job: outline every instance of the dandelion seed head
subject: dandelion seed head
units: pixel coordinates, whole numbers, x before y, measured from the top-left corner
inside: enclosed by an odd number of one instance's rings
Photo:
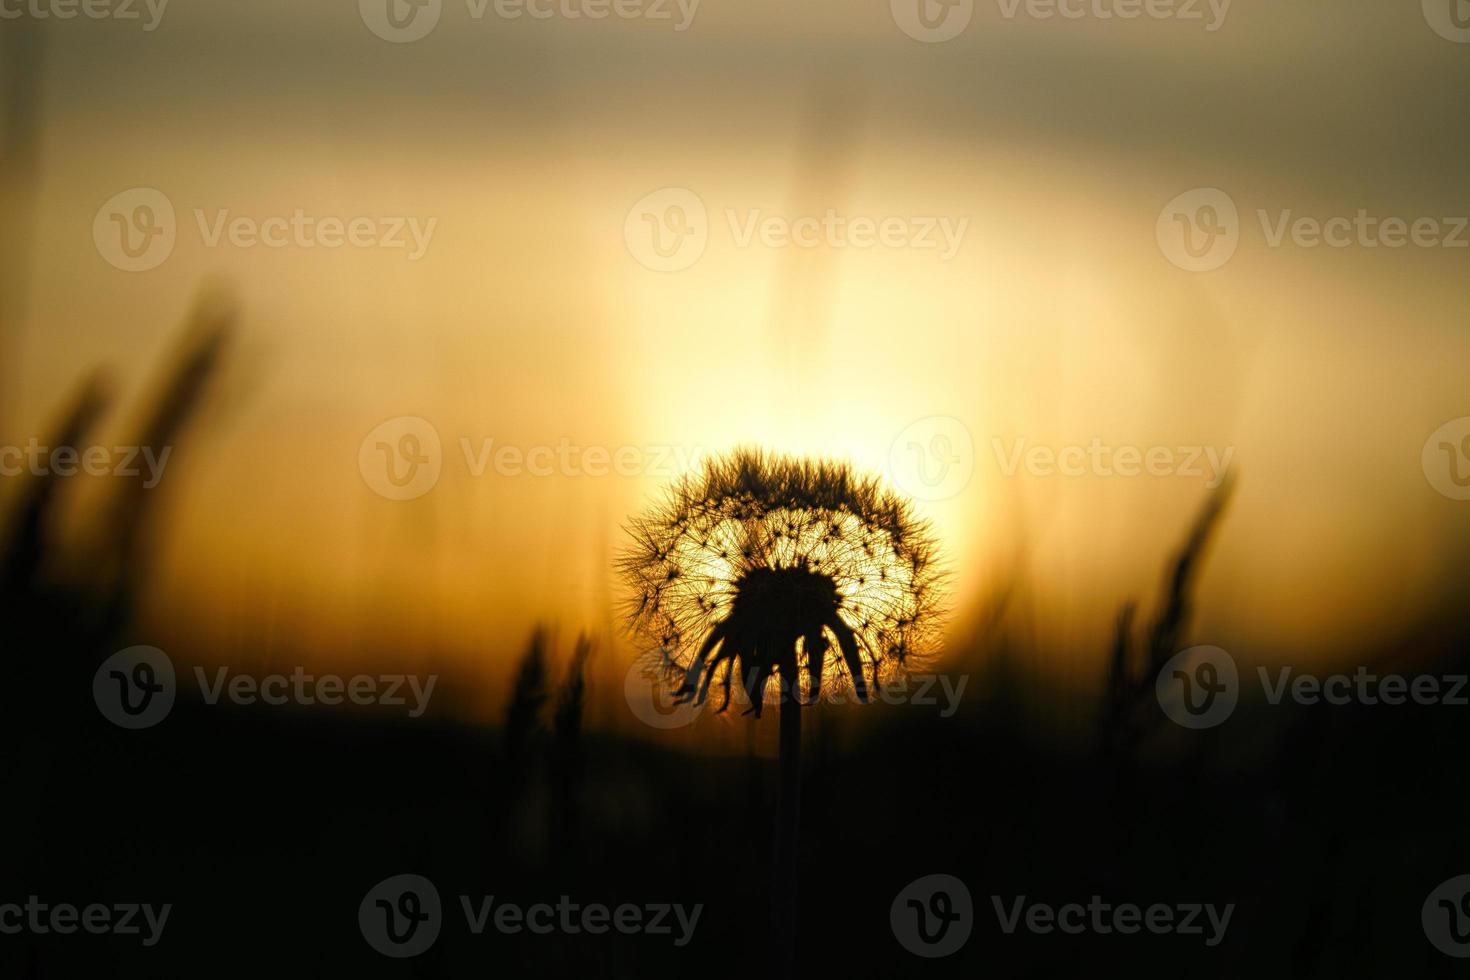
[[[907,501],[847,465],[742,450],[714,460],[673,486],[664,502],[628,526],[633,542],[619,564],[630,591],[630,624],[650,644],[685,699],[703,702],[712,685],[728,707],[732,690],[759,714],[762,702],[780,693],[768,680],[790,672],[803,701],[854,689],[861,699],[930,651],[938,636],[940,582],[934,541]]]

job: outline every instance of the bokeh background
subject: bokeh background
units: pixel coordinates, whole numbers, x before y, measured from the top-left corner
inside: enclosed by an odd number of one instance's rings
[[[1198,593],[1198,637],[1251,659],[1350,663],[1450,603],[1470,524],[1470,506],[1434,491],[1419,458],[1430,432],[1467,413],[1469,249],[1269,246],[1255,212],[1414,218],[1470,215],[1464,115],[1470,48],[1438,34],[1418,2],[1236,3],[1198,19],[1042,19],[977,2],[958,36],[933,44],[907,35],[890,3],[706,1],[662,19],[508,18],[445,1],[433,30],[411,44],[384,41],[355,3],[172,3],[158,20],[5,20],[7,202],[0,283],[0,441],[14,446],[47,432],[87,371],[104,366],[120,406],[145,394],[201,287],[229,289],[241,314],[198,425],[175,449],[155,502],[169,516],[140,593],[152,638],[184,659],[342,665],[376,657],[463,674],[456,711],[491,712],[533,623],[594,631],[616,645],[620,526],[678,473],[667,466],[633,476],[473,474],[461,444],[675,447],[687,455],[747,444],[843,457],[895,479],[893,445],[917,419],[952,417],[969,432],[971,477],[956,494],[918,504],[944,538],[953,578],[954,629],[962,634],[1006,588],[1014,624],[1036,640],[1033,669],[1059,685],[1095,682],[1119,602],[1156,590],[1164,559],[1209,493],[1202,477],[1004,475],[993,443],[1233,447],[1239,488]],[[406,217],[438,222],[425,255],[373,248],[207,247],[194,213]],[[739,246],[725,211],[766,215],[940,216],[969,222],[952,258],[925,249]],[[427,419],[442,439],[442,474],[433,491],[405,502],[378,495],[358,469],[359,445],[378,424],[403,415]],[[177,244],[165,262],[143,273],[116,269],[93,243],[93,220],[112,196],[139,186],[159,189],[176,209]],[[1219,269],[1190,273],[1169,261],[1155,235],[1161,209],[1179,193],[1220,187],[1240,209],[1239,247]],[[700,259],[677,273],[647,268],[624,235],[631,208],[660,188],[688,188],[708,209],[708,242]],[[68,534],[81,534],[107,483],[69,498]],[[92,441],[122,439],[128,416],[115,413]]]
[[[1309,977],[1460,976],[1470,802],[1464,705],[1268,703],[1253,668],[1470,676],[1470,535],[1470,247],[1271,244],[1282,217],[1426,220],[1464,242],[1470,40],[1466,0],[1191,3],[1186,17],[1103,18],[1092,1],[1073,19],[1004,0],[713,0],[656,7],[668,16],[582,18],[599,0],[561,0],[550,18],[508,17],[474,0],[255,1],[133,4],[137,19],[50,16],[62,2],[0,0],[0,464],[31,443],[170,448],[163,479],[0,475],[0,613],[5,701],[0,716],[0,900],[173,903],[167,935],[152,949],[125,935],[0,934],[0,976],[662,976],[836,975]],[[622,629],[621,529],[700,456],[744,445],[846,459],[908,493],[942,542],[951,593],[929,701],[803,707],[800,778],[778,786],[776,722],[670,707]],[[678,902],[705,908],[688,948],[648,935],[471,935],[456,918],[459,894],[519,901]],[[1181,935],[1007,934],[989,911],[1021,894],[1040,902],[1230,903],[1237,911],[1219,946]],[[194,667],[233,673],[437,674],[431,708],[206,703]],[[199,224],[401,218],[433,233],[419,258],[401,248],[211,245]],[[432,880],[452,914],[434,947],[411,961],[379,955],[355,914],[383,882],[407,872]],[[1085,448],[1228,452],[1233,476],[1006,473],[1014,447]],[[957,249],[741,243],[749,222],[824,217],[963,227]],[[968,944],[943,960],[912,956],[894,901],[935,873],[965,882],[976,904]],[[114,656],[141,643],[167,652],[179,697],[160,724],[127,730],[98,689]],[[1241,685],[1210,729],[1188,724],[1154,682],[1205,644],[1234,659]],[[515,475],[492,464],[497,448],[561,453],[579,469],[632,455],[632,473]],[[129,260],[112,215],[164,231]],[[1192,259],[1179,218],[1211,245]],[[794,783],[801,817],[777,825]]]

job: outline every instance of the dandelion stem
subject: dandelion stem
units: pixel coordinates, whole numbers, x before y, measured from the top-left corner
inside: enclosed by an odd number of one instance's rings
[[[801,704],[795,670],[780,673],[781,683],[779,781],[776,841],[773,883],[773,951],[779,964],[779,976],[790,977],[795,975],[795,946],[798,875],[798,848],[801,780]]]

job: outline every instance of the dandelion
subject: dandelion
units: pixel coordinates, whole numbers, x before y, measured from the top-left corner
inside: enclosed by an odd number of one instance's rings
[[[751,449],[714,461],[675,486],[664,504],[629,527],[635,542],[620,564],[632,591],[631,625],[656,648],[675,686],[676,701],[705,704],[713,686],[723,713],[736,692],[757,719],[772,692],[780,705],[780,769],[772,897],[771,944],[785,975],[794,975],[800,778],[800,709],[827,692],[851,689],[862,702],[929,647],[936,634],[938,580],[934,542],[907,502],[843,464],[771,456]]]
[[[779,457],[745,449],[710,463],[674,487],[664,505],[630,525],[635,546],[623,557],[622,569],[633,590],[632,626],[657,649],[674,682],[676,700],[704,704],[714,688],[720,712],[727,710],[737,690],[757,718],[768,698],[783,699],[789,690],[807,705],[823,694],[852,690],[862,702],[929,647],[936,633],[938,581],[933,540],[906,501],[843,464]]]

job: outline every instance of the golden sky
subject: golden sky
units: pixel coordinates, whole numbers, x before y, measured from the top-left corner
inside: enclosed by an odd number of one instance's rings
[[[248,620],[269,645],[346,658],[387,637],[430,655],[478,656],[549,617],[572,629],[607,625],[620,524],[699,454],[747,444],[848,458],[913,489],[911,444],[963,432],[964,485],[919,505],[945,540],[960,610],[1018,571],[1032,582],[1034,630],[1067,657],[1099,657],[1119,601],[1155,592],[1164,563],[1207,493],[1210,475],[1004,472],[1017,448],[1120,447],[1230,453],[1241,485],[1200,592],[1200,642],[1316,657],[1403,627],[1439,602],[1462,553],[1470,505],[1435,492],[1420,461],[1424,443],[1443,422],[1470,414],[1469,247],[1312,245],[1272,236],[1298,218],[1434,219],[1444,235],[1470,210],[1463,106],[1470,47],[1438,35],[1418,3],[1230,4],[1212,31],[1205,19],[1038,18],[1006,2],[977,3],[958,36],[935,43],[906,36],[890,3],[699,2],[683,31],[680,17],[509,19],[446,0],[432,32],[408,44],[375,37],[352,4],[169,4],[153,31],[121,21],[47,21],[38,106],[42,123],[24,318],[0,337],[1,438],[14,445],[43,432],[63,395],[89,365],[112,364],[123,399],[140,395],[202,281],[227,282],[242,304],[240,329],[210,414],[174,454],[162,484],[173,518],[150,609],[234,637]],[[93,241],[99,210],[136,187],[157,189],[173,209],[174,248],[156,268],[124,272]],[[359,466],[363,442],[382,422],[423,418],[441,440],[435,486],[411,501],[385,498]],[[1179,267],[1159,240],[1171,201],[1203,187],[1222,190],[1237,210],[1235,253],[1206,272]],[[370,219],[372,235],[427,233],[422,249],[233,242],[222,221],[288,219],[299,211],[314,221]],[[661,272],[642,216],[676,220],[675,203],[702,228],[703,249],[686,267]],[[576,447],[544,477],[493,463],[499,448]],[[781,242],[781,228],[833,213],[844,223],[812,247]],[[860,244],[862,224],[889,221],[894,243]]]

